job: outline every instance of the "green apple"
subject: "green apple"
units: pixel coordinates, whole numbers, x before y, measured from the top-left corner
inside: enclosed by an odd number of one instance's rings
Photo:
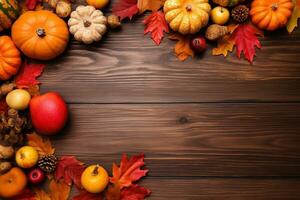
[[[211,12],[211,18],[214,23],[219,25],[223,25],[227,23],[230,17],[230,13],[228,9],[224,8],[225,7],[217,6],[219,7],[215,7]]]

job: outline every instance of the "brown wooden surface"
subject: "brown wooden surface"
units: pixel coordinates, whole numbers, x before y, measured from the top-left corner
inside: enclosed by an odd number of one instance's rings
[[[232,54],[226,58],[211,56],[208,50],[203,57],[179,62],[173,54],[173,42],[166,39],[157,48],[148,36],[143,36],[142,16],[131,22],[125,22],[121,31],[110,32],[100,43],[88,46],[72,41],[68,51],[56,60],[49,63],[42,78],[44,92],[53,90],[61,92],[70,105],[71,119],[63,134],[53,138],[58,155],[73,154],[86,163],[99,163],[110,169],[112,161],[119,161],[122,152],[132,154],[145,151],[147,166],[150,170],[149,176],[140,183],[150,188],[153,193],[149,199],[156,200],[176,199],[180,200],[225,199],[264,199],[300,199],[300,66],[299,62],[300,52],[300,29],[290,35],[282,31],[266,35],[262,40],[263,49],[257,51],[258,56],[252,66]]]

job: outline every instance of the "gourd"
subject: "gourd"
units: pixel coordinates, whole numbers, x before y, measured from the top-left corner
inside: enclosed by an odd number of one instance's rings
[[[239,4],[244,2],[246,0],[213,0],[214,3],[224,7],[232,7]]]
[[[182,34],[193,34],[198,32],[199,30],[207,25],[209,21],[209,16],[211,9],[211,7],[208,0],[166,0],[164,7],[165,19],[169,24],[172,30],[176,31]]]
[[[17,48],[10,37],[8,36],[1,36],[0,39],[0,79],[3,80],[7,80],[17,73],[19,68],[21,64],[21,58],[19,50]]]
[[[40,60],[49,60],[54,58],[61,54],[65,49],[68,43],[69,38],[69,34],[67,24],[63,20],[53,13],[44,9],[39,11],[29,11],[20,16],[17,21],[13,24],[12,29],[12,38],[17,47],[28,57]]]
[[[18,17],[19,13],[18,4],[17,0],[0,0],[0,31],[10,28],[14,20]]]
[[[252,23],[256,25],[261,29],[272,31],[273,31],[286,25],[292,13],[293,7],[293,5],[292,0],[263,0],[265,1],[259,0],[254,0],[251,5],[250,16],[251,14]]]
[[[86,44],[90,44],[96,41],[100,41],[102,37],[105,33],[107,29],[107,20],[106,18],[100,10],[96,10],[94,7],[90,6],[78,6],[76,10],[71,13],[71,16],[68,22],[70,33],[74,35],[75,39],[82,42]]]

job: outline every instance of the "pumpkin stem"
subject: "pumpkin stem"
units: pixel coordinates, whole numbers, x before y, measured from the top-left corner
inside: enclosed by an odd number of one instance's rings
[[[278,9],[278,4],[277,3],[273,3],[271,6],[271,8],[274,12],[275,11]]]
[[[93,177],[94,176],[98,175],[99,171],[98,173],[99,165],[96,165],[92,173]]]
[[[43,37],[47,36],[46,35],[45,29],[41,28],[38,28],[36,31],[37,35],[42,38]]]
[[[186,6],[186,10],[190,12],[191,10],[192,12],[192,5],[191,4],[187,4]]]
[[[84,27],[88,27],[91,26],[91,22],[86,20],[84,22]]]

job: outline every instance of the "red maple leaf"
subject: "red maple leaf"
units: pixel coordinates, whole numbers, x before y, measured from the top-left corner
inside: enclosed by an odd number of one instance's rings
[[[81,191],[80,194],[72,198],[72,200],[102,200],[102,194],[93,194],[86,191]]]
[[[74,156],[62,156],[59,161],[57,165],[57,170],[56,168],[55,176],[56,180],[63,178],[66,184],[70,185],[72,184],[72,182],[79,188],[81,188],[81,175],[85,168],[81,162],[77,160]]]
[[[31,191],[31,190],[27,188],[28,189],[26,189],[20,194],[10,199],[13,200],[36,200],[35,193]]]
[[[137,0],[120,0],[113,6],[112,11],[115,15],[119,16],[121,20],[125,19],[127,17],[131,20],[133,16],[137,14],[139,11],[138,7],[137,6]]]
[[[146,26],[145,31],[144,29],[144,34],[151,32],[151,37],[154,42],[158,45],[160,44],[162,39],[164,36],[164,32],[169,33],[169,28],[164,16],[164,14],[160,11],[156,11],[158,12],[154,12],[143,21],[143,22]]]
[[[22,65],[20,70],[15,79],[15,82],[18,88],[28,88],[31,86],[37,85],[41,83],[35,79],[40,76],[45,66],[44,64],[28,64],[27,61],[24,61]]]
[[[42,0],[26,0],[26,6],[28,10],[34,10],[36,7],[38,3],[42,2]]]
[[[151,191],[146,188],[136,185],[132,185],[132,186],[125,188],[121,191],[121,195],[120,199],[123,200],[144,200],[145,198],[146,197],[150,195]]]
[[[133,182],[137,181],[141,178],[147,174],[148,170],[144,170],[140,168],[145,165],[144,164],[144,154],[133,156],[128,160],[127,155],[123,154],[120,165],[120,167],[118,167],[114,162],[112,169],[113,177],[110,177],[110,182],[120,186],[120,188],[131,186]]]
[[[262,32],[255,28],[250,24],[240,24],[235,30],[233,34],[233,38],[235,42],[237,49],[237,55],[240,59],[242,52],[247,60],[252,63],[255,55],[256,54],[255,49],[255,47],[260,48],[261,48],[261,44],[257,37],[258,35],[262,36],[263,34]]]

